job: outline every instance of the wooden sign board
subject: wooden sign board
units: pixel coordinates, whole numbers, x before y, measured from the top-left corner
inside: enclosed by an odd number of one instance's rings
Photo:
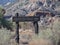
[[[38,16],[20,16],[18,17],[14,16],[13,18],[13,22],[18,22],[16,21],[21,22],[28,22],[39,21],[40,19],[40,17]]]

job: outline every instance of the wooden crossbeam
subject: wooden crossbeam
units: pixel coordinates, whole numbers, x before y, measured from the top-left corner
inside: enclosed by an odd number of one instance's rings
[[[28,22],[39,21],[40,19],[40,17],[38,16],[17,16],[19,17],[14,16],[13,18],[13,22],[19,21],[20,22]]]

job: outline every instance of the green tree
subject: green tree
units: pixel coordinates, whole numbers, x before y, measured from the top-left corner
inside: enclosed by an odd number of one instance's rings
[[[0,28],[3,27],[3,28],[7,28],[7,29],[12,31],[12,22],[9,21],[4,18],[3,17],[5,13],[5,10],[4,9],[0,7]]]

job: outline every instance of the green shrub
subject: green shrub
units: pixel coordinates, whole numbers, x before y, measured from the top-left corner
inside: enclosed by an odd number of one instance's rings
[[[0,7],[0,26],[1,26],[8,29],[9,31],[9,29],[12,30],[12,26],[13,26],[11,21],[9,21],[4,18],[3,18],[5,11],[4,9]]]

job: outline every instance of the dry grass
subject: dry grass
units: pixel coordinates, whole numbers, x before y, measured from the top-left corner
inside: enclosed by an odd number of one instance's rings
[[[53,45],[53,44],[50,40],[44,39],[36,39],[38,40],[33,40],[28,44],[31,45]]]
[[[11,35],[10,31],[9,31],[5,29],[0,29],[0,45],[4,45],[8,44],[11,37],[11,36],[10,33]]]
[[[55,19],[54,23],[53,21],[53,26],[50,26],[50,27],[42,30],[40,29],[39,33],[40,31],[39,35],[36,35],[32,37],[32,42],[31,40],[30,45],[57,45],[60,38],[60,21],[57,20],[59,19]],[[50,28],[52,27],[52,29]]]
[[[32,30],[26,29],[28,30],[22,31],[20,31],[20,41],[23,42],[29,42],[31,39],[33,35],[34,34]]]
[[[45,27],[41,27],[43,28],[42,30],[40,26],[39,27],[39,33],[40,34],[36,35],[34,33],[33,27],[34,28],[32,24],[30,23],[20,23],[20,25],[23,26],[21,27],[26,29],[21,29],[19,30],[20,36],[20,43],[23,42],[29,42],[29,45],[57,45],[58,42],[60,38],[60,21],[57,20],[59,19],[55,19],[54,24],[53,22],[53,26],[51,26],[48,28],[44,29],[44,28]],[[0,30],[0,45],[16,45],[18,44],[15,42],[15,38],[13,36],[15,35],[15,32],[11,32],[4,29],[2,30]],[[53,27],[52,29],[51,31],[51,27]],[[14,38],[11,39],[12,36]],[[31,24],[31,25],[30,26],[30,24]],[[2,41],[1,42],[1,40],[2,40]],[[8,43],[9,43],[10,44],[8,44]]]

